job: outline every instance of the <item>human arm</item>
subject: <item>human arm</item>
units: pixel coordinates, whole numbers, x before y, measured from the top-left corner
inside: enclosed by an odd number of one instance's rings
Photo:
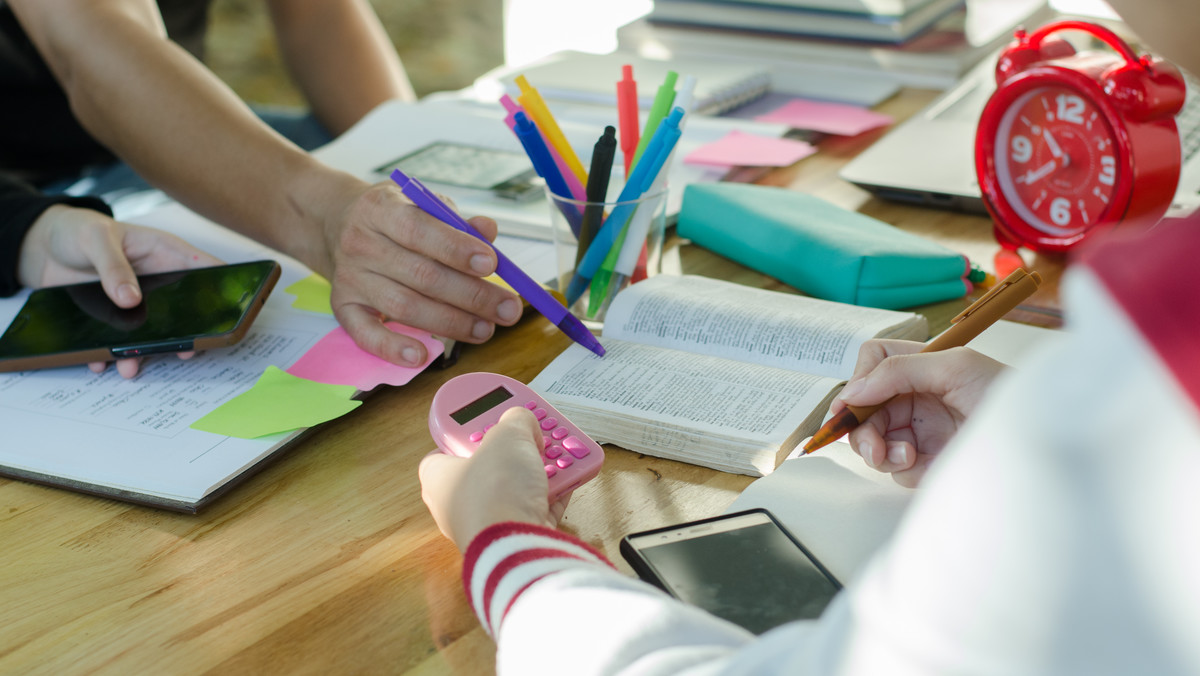
[[[521,305],[516,295],[482,279],[494,271],[497,259],[491,247],[419,211],[391,184],[372,185],[322,164],[267,128],[228,88],[192,56],[168,40],[153,0],[115,0],[99,3],[82,0],[18,0],[8,3],[66,92],[73,111],[85,128],[146,178],[200,214],[295,257],[331,281],[334,313],[361,348],[398,364],[422,363],[425,348],[418,340],[387,330],[384,321],[395,321],[460,341],[478,343],[490,338],[496,324],[510,325],[520,317]],[[494,238],[497,226],[489,219],[475,218],[472,222],[483,234]]]
[[[371,6],[364,0],[341,0],[317,3],[306,0],[269,0],[268,6],[283,57],[293,80],[298,84],[317,117],[329,131],[337,137],[377,105],[389,99],[415,100],[415,94],[399,59]]]
[[[849,434],[849,442],[869,466],[891,474],[900,485],[915,487],[931,463],[983,397],[990,384],[1005,368],[1002,364],[968,348],[958,348],[932,353],[921,353],[924,343],[896,340],[872,340],[862,345],[852,378],[830,406],[834,415],[847,405],[870,406],[884,402],[888,403]]]

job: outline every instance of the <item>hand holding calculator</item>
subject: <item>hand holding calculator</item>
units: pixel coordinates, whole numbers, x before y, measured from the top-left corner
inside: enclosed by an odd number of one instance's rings
[[[443,453],[468,458],[479,445],[487,432],[508,408],[523,407],[533,412],[543,433],[541,455],[549,483],[549,501],[553,502],[597,475],[604,460],[603,449],[529,387],[509,377],[491,373],[476,372],[458,376],[445,383],[435,395],[430,409],[428,423],[431,434]]]

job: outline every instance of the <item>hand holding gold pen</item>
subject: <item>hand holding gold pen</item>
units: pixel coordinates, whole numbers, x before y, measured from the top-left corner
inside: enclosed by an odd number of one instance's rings
[[[927,344],[921,352],[933,352],[965,345],[1034,293],[1042,281],[1038,272],[1028,273],[1023,269],[1019,268],[952,320],[951,328]],[[886,401],[870,407],[848,406],[828,420],[802,448],[806,455],[825,446],[854,429],[887,404]]]

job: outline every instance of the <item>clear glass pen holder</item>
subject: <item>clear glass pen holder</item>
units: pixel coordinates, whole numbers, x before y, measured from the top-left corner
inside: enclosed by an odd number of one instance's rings
[[[646,192],[636,200],[605,202],[589,202],[558,196],[547,190],[554,243],[558,290],[568,297],[568,310],[592,329],[601,328],[610,305],[617,295],[632,284],[661,272],[666,219],[667,187]]]

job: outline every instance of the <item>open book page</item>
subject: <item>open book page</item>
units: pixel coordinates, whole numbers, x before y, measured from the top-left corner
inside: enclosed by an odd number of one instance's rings
[[[785,440],[793,446],[802,437],[797,428],[812,432],[830,394],[840,382],[836,379],[660,348],[608,338],[603,341],[608,354],[601,359],[578,345],[572,345],[529,384],[597,441],[615,443],[627,449],[733,471],[747,471],[744,449],[738,457],[705,457],[737,454],[719,447],[731,445],[762,451],[757,473],[768,473],[776,464],[775,452]],[[729,444],[716,442],[723,437]]]
[[[889,475],[872,469],[845,443],[837,441],[815,453],[786,460],[770,475],[751,484],[726,511],[731,512],[760,507],[767,509],[843,584],[848,584],[859,574],[872,555],[884,545],[892,535],[916,491],[897,485]]]
[[[617,296],[607,314],[603,333],[605,345],[614,338],[843,379],[851,376],[861,342],[880,336],[924,340],[929,335],[926,321],[921,315],[844,304],[784,293],[758,289],[700,276],[659,275],[634,285]]]

